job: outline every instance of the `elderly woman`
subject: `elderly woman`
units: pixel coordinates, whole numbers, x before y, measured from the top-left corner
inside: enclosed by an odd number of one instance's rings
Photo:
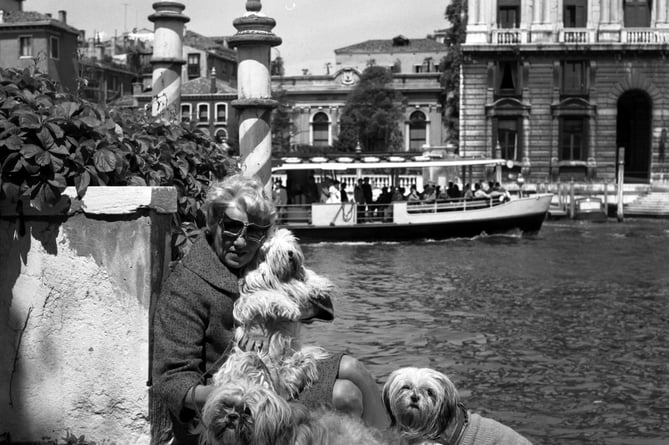
[[[205,202],[207,228],[166,280],[156,307],[153,326],[153,392],[166,406],[172,420],[173,444],[198,444],[198,436],[188,431],[212,389],[209,379],[225,358],[232,345],[234,333],[233,305],[239,294],[239,279],[243,276],[244,268],[251,264],[264,240],[268,236],[276,217],[274,206],[258,180],[240,175],[233,175],[211,186]],[[314,403],[318,401],[362,417],[371,425],[384,428],[388,423],[379,390],[369,372],[354,358],[345,356],[335,363],[336,373],[332,381],[327,378],[329,372],[324,364],[321,380],[311,389]]]

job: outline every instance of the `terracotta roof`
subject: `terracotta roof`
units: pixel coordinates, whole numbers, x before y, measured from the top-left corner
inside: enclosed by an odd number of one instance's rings
[[[424,38],[416,39],[408,39],[402,36],[398,36],[392,39],[385,39],[369,40],[342,48],[335,49],[335,54],[348,53],[387,53],[410,52],[433,52],[446,51],[447,47],[443,44],[431,39]]]
[[[13,26],[25,24],[31,24],[40,23],[40,24],[56,26],[73,33],[78,34],[79,30],[71,26],[45,14],[33,11],[10,11],[4,13],[4,19],[3,23],[0,23],[0,26],[5,25]]]
[[[184,83],[183,82],[181,93],[185,94],[202,95],[211,94],[211,77],[200,77]],[[227,84],[227,83],[219,79],[216,79],[216,94],[231,94],[236,95],[238,91]]]

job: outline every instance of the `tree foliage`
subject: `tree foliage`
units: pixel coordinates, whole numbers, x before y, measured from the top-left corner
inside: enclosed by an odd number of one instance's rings
[[[340,119],[340,132],[335,147],[339,151],[348,152],[353,151],[359,142],[364,151],[376,152],[395,151],[402,148],[402,137],[400,128],[402,95],[392,88],[392,74],[388,69],[371,64],[361,74],[360,82],[356,85],[348,98]]]
[[[64,189],[68,186],[75,186],[79,199],[84,196],[89,185],[128,186],[174,186],[178,193],[178,212],[174,215],[173,234],[173,258],[177,257],[204,224],[204,216],[200,208],[204,200],[207,186],[212,179],[223,177],[235,167],[225,150],[192,124],[157,121],[140,111],[107,109],[62,91],[46,75],[26,69],[22,71],[0,69],[0,199],[14,202],[27,198],[31,206],[41,211],[52,207],[61,200]]]
[[[294,131],[294,126],[292,123],[290,113],[290,104],[287,99],[286,91],[283,87],[284,66],[283,60],[280,56],[271,61],[271,72],[273,76],[279,76],[281,80],[278,87],[272,91],[272,98],[278,102],[278,106],[272,113],[271,121],[272,143],[272,150],[274,154],[286,153],[290,151],[291,137]]]
[[[446,19],[450,21],[452,25],[446,32],[445,43],[448,47],[447,54],[442,60],[440,66],[442,72],[441,83],[444,90],[443,102],[442,106],[444,121],[448,131],[448,140],[457,144],[459,137],[459,130],[460,70],[462,63],[462,54],[461,45],[465,42],[467,17],[467,0],[451,0],[445,11]]]

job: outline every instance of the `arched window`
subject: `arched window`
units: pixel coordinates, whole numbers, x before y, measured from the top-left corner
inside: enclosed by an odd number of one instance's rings
[[[312,123],[312,146],[326,146],[330,145],[329,135],[330,131],[330,122],[329,118],[327,114],[323,112],[318,112],[313,116]]]
[[[426,117],[424,113],[420,111],[415,111],[410,115],[409,124],[409,150],[420,150],[427,142],[427,126]]]
[[[215,135],[216,141],[220,143],[226,141],[228,136],[226,130],[221,128],[216,130]]]

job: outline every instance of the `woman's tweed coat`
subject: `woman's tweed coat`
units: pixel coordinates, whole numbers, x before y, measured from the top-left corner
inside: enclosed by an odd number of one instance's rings
[[[220,260],[203,235],[195,243],[187,254],[174,269],[165,282],[158,301],[153,326],[154,338],[152,375],[154,392],[166,405],[171,414],[174,433],[178,443],[188,443],[194,438],[185,436],[187,424],[194,416],[194,412],[184,407],[184,399],[189,389],[195,385],[204,383],[204,375],[221,356],[232,341],[234,333],[233,304],[239,294],[238,278]]]

